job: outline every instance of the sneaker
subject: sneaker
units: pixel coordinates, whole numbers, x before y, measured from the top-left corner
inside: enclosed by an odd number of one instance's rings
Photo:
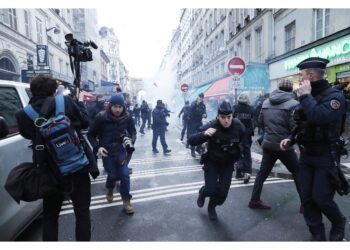
[[[113,188],[107,188],[106,198],[108,202],[112,202],[113,200]]]
[[[199,189],[199,194],[197,199],[197,203],[198,207],[202,208],[204,206],[205,200],[206,197],[204,196],[203,191],[204,187],[201,187],[200,191]]]
[[[217,220],[218,218],[215,208],[215,206],[213,205],[211,205],[210,201],[208,207],[208,211],[209,219],[212,220]]]
[[[160,152],[156,149],[151,151],[154,153],[158,153]]]
[[[254,209],[271,209],[271,207],[266,203],[260,200],[258,201],[250,201],[248,207]]]
[[[341,222],[337,224],[332,224],[329,236],[329,240],[332,241],[343,241],[344,237],[345,227],[346,223],[346,219],[347,218],[343,217],[342,222]]]
[[[130,215],[134,213],[133,208],[131,204],[130,200],[123,200],[123,207],[126,214]]]
[[[245,173],[244,176],[244,184],[248,184],[250,180],[251,176],[251,174],[247,173]]]

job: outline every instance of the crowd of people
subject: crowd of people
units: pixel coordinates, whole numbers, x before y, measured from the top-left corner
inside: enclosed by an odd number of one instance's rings
[[[300,209],[311,234],[311,240],[322,241],[327,240],[322,214],[332,222],[328,240],[333,241],[340,241],[344,238],[346,219],[334,200],[334,196],[337,189],[329,173],[339,166],[340,154],[338,141],[342,132],[342,120],[346,112],[346,107],[344,95],[330,86],[324,78],[325,70],[328,60],[320,58],[308,58],[299,63],[300,86],[294,93],[292,81],[282,80],[270,95],[260,99],[254,109],[246,93],[240,94],[236,106],[225,100],[219,105],[215,119],[203,124],[203,120],[207,115],[203,92],[192,103],[187,100],[177,117],[182,118],[183,128],[179,137],[190,151],[192,158],[199,154],[204,173],[204,185],[200,188],[197,200],[198,207],[203,207],[207,198],[209,198],[207,210],[210,220],[218,220],[216,208],[224,203],[228,195],[234,170],[238,179],[242,179],[245,184],[249,183],[252,173],[252,162],[251,149],[254,132],[258,126],[259,143],[263,151],[261,165],[255,179],[251,197],[247,204],[250,209],[271,209],[270,205],[261,199],[263,184],[278,159],[283,163],[292,174],[300,201]],[[119,181],[119,192],[122,198],[124,211],[129,215],[134,213],[130,188],[130,172],[128,165],[132,157],[138,126],[140,135],[145,135],[146,126],[152,130],[153,134],[151,145],[153,154],[159,154],[157,143],[159,136],[164,156],[171,152],[165,138],[170,112],[162,100],[157,100],[154,110],[144,99],[139,107],[137,103],[132,110],[123,93],[117,93],[110,98],[106,107],[104,100],[98,98],[93,108],[88,112],[79,98],[65,97],[65,114],[72,122],[72,126],[80,133],[81,129],[88,129],[88,138],[96,155],[102,158],[103,166],[107,174],[106,187],[106,200],[111,203],[114,198],[114,189]],[[89,174],[92,168],[88,166],[68,176],[63,176],[64,180],[72,184],[74,188],[68,191],[64,189],[53,195],[44,198],[43,240],[58,240],[58,218],[64,195],[68,193],[73,202],[76,219],[76,240],[89,241],[91,236],[90,214],[89,209],[91,198]],[[32,81],[30,85],[33,96],[29,102],[39,114],[46,98],[56,95],[57,83],[49,77],[39,76]],[[26,138],[36,141],[35,125],[24,112],[20,111],[16,116],[21,134]],[[48,165],[54,165],[51,155],[46,153],[44,161]],[[295,143],[299,146],[300,156],[295,153]],[[54,105],[50,105],[50,114],[54,113]],[[37,155],[33,155],[33,160],[37,161]]]

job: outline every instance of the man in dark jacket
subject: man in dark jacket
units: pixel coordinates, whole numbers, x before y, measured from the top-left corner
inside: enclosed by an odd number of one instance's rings
[[[163,153],[166,154],[170,153],[171,151],[172,150],[168,149],[168,145],[166,144],[165,135],[166,128],[168,124],[166,120],[166,116],[170,115],[169,114],[165,108],[164,104],[163,104],[162,100],[157,100],[157,104],[155,109],[154,109],[152,113],[153,123],[152,127],[153,131],[152,148],[153,153],[159,153],[159,152],[157,148],[157,143],[158,137],[160,137],[160,141],[163,149]]]
[[[197,201],[197,205],[203,208],[206,197],[211,197],[208,206],[208,215],[211,220],[216,220],[217,216],[215,208],[218,205],[222,205],[226,199],[231,183],[232,176],[234,169],[233,165],[241,156],[242,145],[245,129],[243,124],[237,119],[232,117],[232,107],[229,103],[224,101],[219,107],[218,111],[217,118],[200,128],[200,132],[193,134],[189,139],[190,146],[193,146],[208,142],[207,151],[202,157],[201,161],[205,164],[203,168],[204,172],[205,184],[199,191],[199,195]]]
[[[67,176],[59,177],[66,186],[63,187],[62,191],[52,195],[43,199],[43,241],[58,241],[58,219],[64,197],[64,192],[70,191],[69,195],[72,200],[76,218],[76,241],[89,241],[91,237],[90,212],[89,210],[91,198],[89,171],[88,167],[84,167],[80,170]],[[40,114],[44,103],[47,98],[54,96],[57,86],[57,81],[48,76],[38,76],[31,81],[30,86],[31,92],[33,96],[29,102],[37,113]],[[71,120],[71,124],[79,134],[81,129],[88,128],[88,116],[84,106],[81,102],[78,103],[68,96],[64,96],[65,115]],[[36,136],[36,132],[34,123],[24,111],[21,110],[16,113],[20,134],[25,138],[33,141],[35,146]],[[48,165],[43,167],[57,168],[50,154],[46,152],[45,159],[39,159]],[[55,99],[48,106],[48,118],[55,114]],[[33,157],[33,162],[39,162],[38,156],[34,150]]]
[[[245,93],[241,93],[238,99],[238,104],[234,106],[233,111],[233,116],[241,121],[244,125],[246,129],[245,136],[243,152],[243,158],[236,163],[236,179],[244,178],[244,184],[248,184],[252,173],[252,162],[251,153],[252,137],[254,134],[253,128],[254,110],[250,105],[249,96]]]
[[[126,111],[126,109],[123,95],[120,93],[112,96],[106,110],[98,114],[94,122],[89,129],[88,133],[88,137],[93,147],[97,149],[98,154],[102,156],[103,165],[107,173],[106,188],[107,189],[106,198],[108,202],[112,202],[114,198],[113,194],[113,190],[116,185],[116,181],[120,179],[120,187],[119,189],[123,204],[124,211],[128,214],[133,214],[134,212],[131,203],[132,196],[130,193],[130,178],[128,164],[131,158],[134,149],[133,146],[136,140],[136,130],[133,119]]]
[[[134,116],[135,125],[140,126],[140,112],[141,110],[138,104],[136,103],[134,107],[134,108],[133,112]]]
[[[202,119],[207,117],[206,111],[206,107],[203,102],[204,97],[204,93],[200,93],[195,101],[192,102],[190,108],[190,120],[188,126],[187,139],[193,134],[195,134],[199,128],[203,125],[202,123]],[[192,157],[196,157],[195,151],[195,147],[191,145],[191,153]],[[201,145],[197,145],[196,149],[198,153],[201,153]]]
[[[279,159],[285,165],[288,170],[292,173],[298,193],[300,194],[300,184],[298,174],[298,159],[293,147],[289,147],[286,151],[282,151],[279,146],[282,139],[290,136],[295,125],[295,123],[292,114],[299,102],[294,99],[292,82],[288,80],[285,80],[279,83],[279,88],[271,93],[269,99],[265,100],[262,106],[262,110],[259,117],[259,126],[265,129],[265,134],[262,145],[263,151],[261,166],[255,180],[249,207],[255,209],[270,209],[269,205],[261,200],[260,198],[264,182],[270,173],[275,163]]]
[[[188,125],[190,118],[190,110],[189,101],[187,101],[186,100],[185,105],[181,110],[178,116],[180,118],[182,114],[183,128],[181,132],[181,140],[182,142],[186,131],[188,127]]]
[[[142,123],[141,127],[139,132],[142,134],[146,134],[144,132],[145,125],[146,127],[146,122],[149,118],[149,116],[150,110],[148,105],[146,101],[144,100],[143,100],[140,108]]]

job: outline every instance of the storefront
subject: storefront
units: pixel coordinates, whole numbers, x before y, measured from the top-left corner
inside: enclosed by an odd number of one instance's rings
[[[277,85],[281,80],[288,79],[292,81],[296,89],[299,85],[299,71],[296,65],[303,60],[310,57],[321,57],[330,60],[326,72],[325,78],[331,83],[338,81],[343,82],[350,81],[350,29],[336,33],[328,37],[321,39],[280,56],[269,61],[269,68],[271,87],[273,89],[277,88]]]

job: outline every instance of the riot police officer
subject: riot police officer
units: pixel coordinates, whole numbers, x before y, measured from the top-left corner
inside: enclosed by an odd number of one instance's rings
[[[182,114],[183,128],[181,132],[181,140],[182,142],[186,131],[188,127],[188,125],[190,118],[190,107],[188,99],[185,103],[185,104],[178,115],[179,119]]]
[[[196,133],[199,128],[203,125],[202,123],[202,119],[207,117],[206,110],[206,108],[203,102],[204,97],[204,93],[200,93],[195,101],[192,102],[190,108],[190,120],[188,125],[187,140],[192,134]],[[195,157],[195,147],[191,145],[191,153],[192,157]],[[198,153],[201,153],[201,147],[199,144],[196,148],[196,149]]]
[[[153,153],[159,153],[158,149],[157,148],[157,143],[158,137],[160,137],[160,141],[162,146],[164,155],[165,155],[171,152],[171,150],[169,149],[165,139],[165,135],[166,127],[168,126],[168,122],[166,121],[166,117],[171,115],[169,113],[165,108],[164,103],[163,104],[162,100],[157,100],[157,104],[155,109],[154,109],[152,113],[153,123],[152,127],[153,131],[152,148]]]
[[[207,147],[207,152],[202,155],[201,162],[205,164],[203,168],[204,172],[205,184],[199,191],[199,195],[197,201],[197,205],[203,208],[206,197],[211,197],[208,206],[208,212],[210,220],[216,220],[217,216],[215,208],[218,205],[222,205],[226,199],[231,183],[232,176],[234,169],[233,164],[241,157],[242,147],[243,147],[242,142],[244,138],[245,128],[243,124],[237,119],[232,117],[232,107],[229,102],[224,101],[219,107],[218,111],[217,118],[200,128],[200,132],[193,134],[189,139],[189,144],[193,146],[208,142]]]
[[[345,228],[346,220],[334,200],[335,188],[331,183],[330,172],[339,162],[340,157],[336,146],[341,133],[342,118],[346,111],[345,106],[345,99],[342,93],[331,88],[327,80],[323,79],[326,67],[329,60],[317,57],[313,57],[304,60],[298,64],[300,86],[298,90],[300,105],[300,109],[295,111],[295,117],[298,124],[294,134],[290,138],[282,140],[280,144],[281,149],[285,150],[288,146],[296,141],[298,143],[301,152],[299,161],[300,165],[299,174],[300,172],[301,197],[304,210],[304,218],[312,235],[311,240],[322,241],[326,240],[325,228],[322,219],[322,213],[330,220],[332,224],[329,236],[329,241],[339,241],[343,240]]]

